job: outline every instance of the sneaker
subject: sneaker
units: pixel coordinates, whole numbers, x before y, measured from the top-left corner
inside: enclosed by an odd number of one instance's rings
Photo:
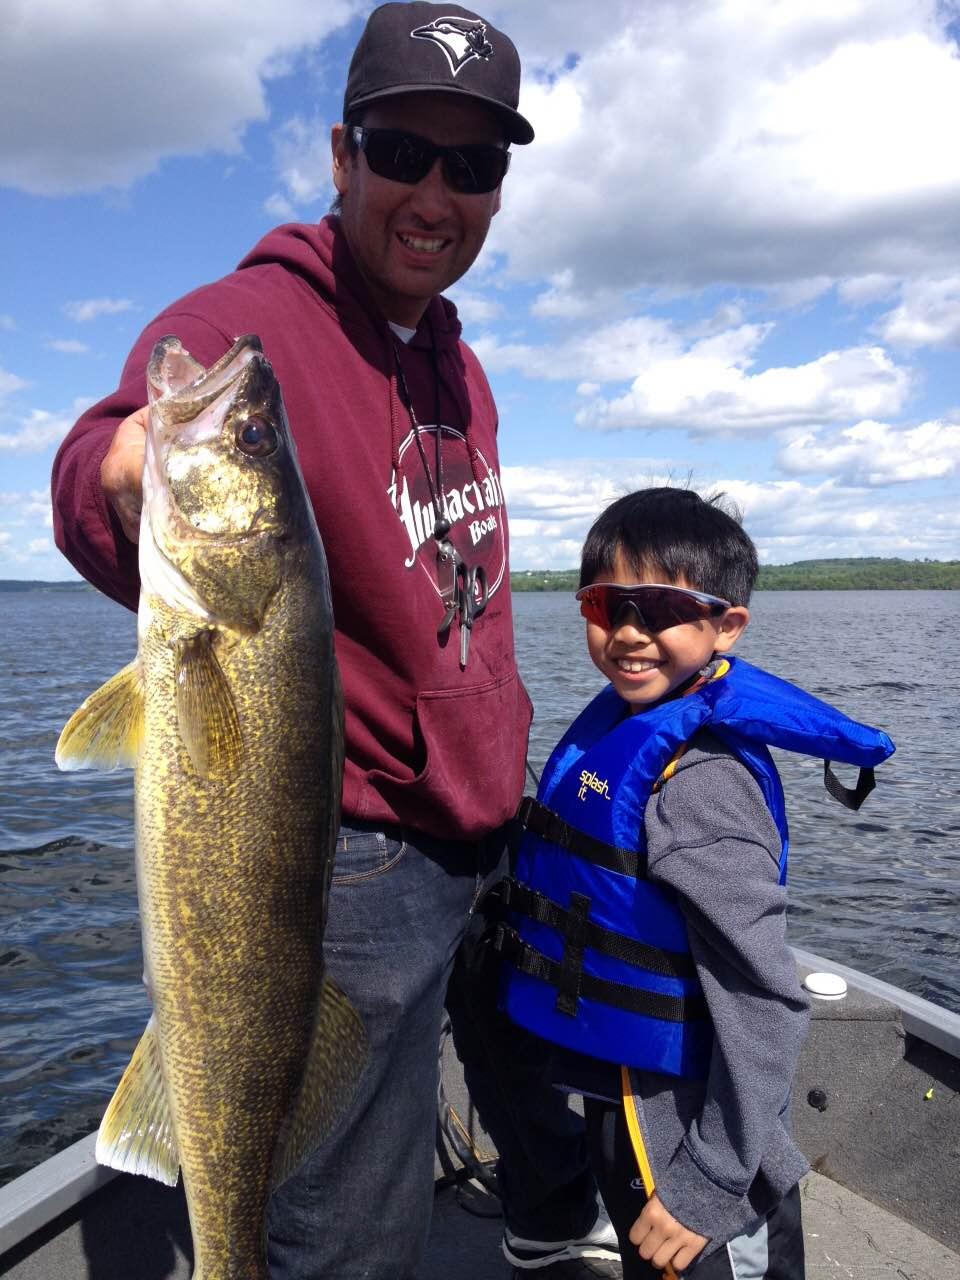
[[[584,1258],[617,1261],[621,1258],[616,1233],[603,1205],[599,1204],[598,1216],[591,1230],[584,1236],[576,1240],[544,1241],[521,1238],[513,1234],[509,1228],[505,1228],[502,1243],[502,1250],[507,1260],[518,1270],[539,1269],[564,1261]]]

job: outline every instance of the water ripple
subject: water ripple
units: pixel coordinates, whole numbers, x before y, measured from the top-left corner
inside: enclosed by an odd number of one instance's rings
[[[52,756],[59,730],[79,703],[132,657],[136,643],[133,615],[93,593],[25,593],[4,597],[5,653],[15,655],[0,680],[0,1183],[93,1129],[147,1021],[132,844],[133,816],[131,775],[60,774]],[[751,624],[737,652],[891,733],[899,749],[878,773],[878,786],[861,815],[850,814],[824,797],[819,763],[778,751],[791,824],[790,934],[791,940],[960,1012],[960,754],[956,749],[956,699],[944,697],[943,673],[960,668],[960,593],[782,593],[755,596]],[[575,714],[602,684],[583,646],[583,626],[571,597],[548,594],[514,596],[519,664],[536,709],[529,757],[536,771]],[[881,635],[876,625],[879,605],[888,624]]]

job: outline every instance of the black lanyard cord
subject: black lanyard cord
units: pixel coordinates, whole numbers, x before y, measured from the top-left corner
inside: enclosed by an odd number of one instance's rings
[[[431,327],[432,354],[434,375],[435,461],[436,483],[430,469],[421,437],[420,425],[417,419],[401,362],[400,347],[395,336],[393,341],[398,388],[410,418],[416,444],[435,511],[433,538],[438,541],[446,537],[450,529],[446,500],[443,487],[440,412],[440,396],[438,359],[435,336]]]

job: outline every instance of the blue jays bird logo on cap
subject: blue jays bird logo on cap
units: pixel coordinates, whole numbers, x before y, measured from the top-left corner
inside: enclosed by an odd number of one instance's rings
[[[493,47],[486,37],[487,26],[482,20],[455,16],[444,16],[411,31],[411,37],[431,40],[442,49],[448,60],[452,73],[455,77],[463,66],[474,59],[488,60],[493,55]]]

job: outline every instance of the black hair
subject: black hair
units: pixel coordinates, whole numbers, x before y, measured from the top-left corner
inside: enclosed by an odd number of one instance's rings
[[[581,554],[580,587],[612,573],[619,552],[631,569],[669,584],[678,583],[720,597],[738,605],[747,605],[759,570],[756,548],[740,523],[739,511],[732,514],[723,507],[732,505],[721,492],[705,500],[690,489],[666,487],[638,490],[615,501],[602,512],[589,531]]]

